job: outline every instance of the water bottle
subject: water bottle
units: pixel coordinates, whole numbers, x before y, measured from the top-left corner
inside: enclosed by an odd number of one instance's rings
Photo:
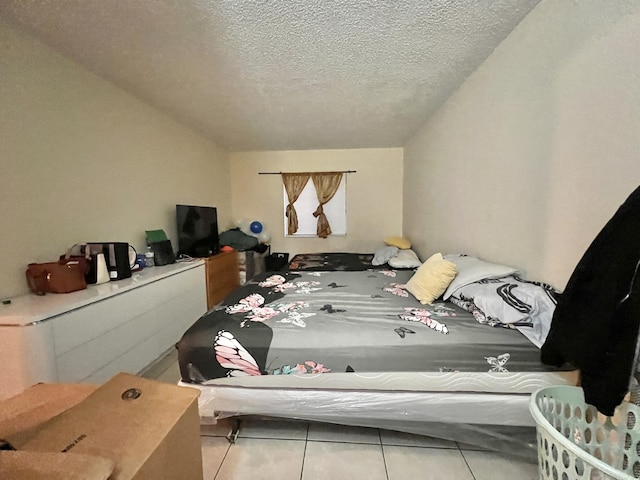
[[[145,255],[145,266],[148,267],[153,267],[155,263],[154,260],[154,253],[151,247],[152,246],[148,246]]]

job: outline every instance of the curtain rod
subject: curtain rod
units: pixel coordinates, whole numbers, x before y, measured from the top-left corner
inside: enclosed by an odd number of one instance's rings
[[[344,171],[326,172],[327,171],[321,172],[258,172],[259,175],[280,175],[286,173],[356,173],[356,171],[354,170],[346,170],[348,171]]]

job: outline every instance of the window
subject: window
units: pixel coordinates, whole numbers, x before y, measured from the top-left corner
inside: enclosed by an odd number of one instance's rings
[[[313,181],[310,178],[302,192],[294,204],[298,219],[298,229],[296,233],[292,235],[288,235],[288,219],[284,214],[284,233],[285,237],[317,237],[317,218],[312,216],[319,204]],[[330,225],[333,236],[339,235],[346,236],[346,179],[347,175],[343,175],[337,191],[333,198],[323,207],[324,212]],[[283,196],[284,203],[283,213],[288,205],[288,199],[285,187],[283,185]]]

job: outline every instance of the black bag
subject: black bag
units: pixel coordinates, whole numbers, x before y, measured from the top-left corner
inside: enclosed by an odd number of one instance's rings
[[[266,271],[281,271],[284,267],[288,265],[289,257],[289,253],[283,253],[275,252],[266,257],[265,261]]]
[[[175,255],[173,251],[171,241],[168,239],[162,241],[156,242],[152,242],[149,244],[154,254],[154,266],[161,266],[175,263],[176,261]]]

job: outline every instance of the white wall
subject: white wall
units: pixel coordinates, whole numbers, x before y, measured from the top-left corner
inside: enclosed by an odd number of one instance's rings
[[[142,250],[145,245],[144,229],[165,228],[176,248],[175,203],[191,203],[217,206],[221,223],[226,225],[231,217],[228,157],[225,151],[191,132],[164,115],[35,40],[18,29],[0,20],[0,180],[0,299],[27,292],[24,274],[27,263],[54,260],[72,244],[84,241],[125,241]]]
[[[405,147],[403,233],[412,238],[423,257],[435,251],[464,252],[524,268],[529,278],[546,281],[562,289],[582,254],[613,213],[640,182],[640,2],[584,0],[578,2],[543,0]]]
[[[402,234],[402,191],[403,153],[401,148],[377,149],[327,150],[230,153],[232,202],[234,219],[260,220],[272,235],[271,246],[272,251],[289,252],[290,256],[306,252],[371,252],[383,245],[383,237]],[[327,239],[315,238],[284,238],[283,186],[280,175],[257,175],[260,172],[343,171],[356,169],[356,173],[347,174],[347,236],[331,236]]]

